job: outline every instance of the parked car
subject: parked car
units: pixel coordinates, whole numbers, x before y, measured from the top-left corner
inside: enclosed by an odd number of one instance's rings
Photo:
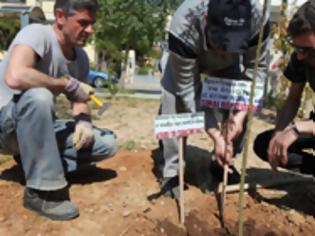
[[[98,71],[90,70],[88,76],[88,84],[89,84],[97,88],[100,88],[107,87],[109,81],[109,77],[107,73],[105,73]],[[111,76],[112,80],[112,83],[118,83],[118,78],[113,75]]]

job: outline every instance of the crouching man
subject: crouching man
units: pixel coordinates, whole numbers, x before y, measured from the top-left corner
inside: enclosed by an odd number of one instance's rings
[[[10,46],[7,54],[0,67],[0,149],[2,153],[14,155],[24,170],[26,182],[24,197],[24,207],[32,210],[53,220],[67,220],[79,216],[79,210],[70,200],[65,173],[77,170],[94,164],[112,156],[116,153],[116,144],[115,135],[110,130],[94,128],[91,121],[91,112],[88,104],[89,96],[93,93],[93,89],[85,83],[89,69],[89,64],[87,56],[82,47],[93,32],[93,26],[96,20],[96,13],[98,6],[97,0],[56,0],[54,8],[55,20],[53,25],[32,24],[22,29],[17,35]],[[61,93],[65,94],[72,106],[73,120],[61,120],[56,118],[54,110],[55,96]]]
[[[289,62],[284,73],[286,77],[291,83],[288,96],[281,110],[278,114],[275,129],[265,131],[257,136],[254,145],[254,149],[257,155],[262,159],[269,162],[273,170],[277,171],[278,167],[282,167],[288,169],[297,170],[302,173],[315,175],[315,155],[314,151],[315,147],[315,116],[314,111],[310,114],[309,119],[293,121],[300,106],[303,90],[308,82],[312,90],[312,96],[314,96],[315,86],[315,1],[309,0],[302,5],[293,16],[288,27],[288,38],[289,42],[294,49]],[[306,151],[313,150],[313,152]]]

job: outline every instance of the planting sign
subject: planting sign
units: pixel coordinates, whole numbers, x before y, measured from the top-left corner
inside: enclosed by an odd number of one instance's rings
[[[231,110],[248,110],[250,103],[251,81],[225,79],[221,78],[211,77],[206,77],[203,83],[202,93],[201,100],[201,106],[219,108]],[[262,104],[263,98],[264,87],[263,83],[257,83],[256,85],[253,106],[253,110],[255,111],[262,108]]]
[[[174,137],[181,136],[187,136],[194,133],[198,133],[203,132],[204,128],[204,112],[200,112],[196,113],[184,113],[180,114],[162,115],[155,117],[155,135],[157,139],[161,139]]]

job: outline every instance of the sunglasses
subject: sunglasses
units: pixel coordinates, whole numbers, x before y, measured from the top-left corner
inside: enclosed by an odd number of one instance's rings
[[[315,57],[315,48],[308,46],[301,46],[294,44],[292,39],[289,37],[287,37],[287,42],[292,46],[295,51],[296,52],[302,54],[307,54],[312,56]]]

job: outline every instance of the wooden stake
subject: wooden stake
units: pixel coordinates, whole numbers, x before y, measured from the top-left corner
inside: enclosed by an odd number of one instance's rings
[[[264,3],[262,11],[262,16],[260,20],[260,29],[259,34],[258,45],[256,51],[256,56],[253,74],[251,90],[250,97],[250,108],[248,114],[248,125],[245,134],[245,143],[243,153],[241,173],[240,187],[239,202],[239,207],[238,230],[238,236],[243,236],[244,212],[243,213],[244,207],[244,190],[246,171],[248,152],[249,154],[249,142],[250,132],[252,124],[254,112],[253,110],[254,96],[257,76],[258,70],[259,61],[261,53],[263,35],[264,31],[264,23],[266,18],[267,8],[269,4],[269,0],[264,0]]]
[[[229,166],[226,162],[224,165],[223,171],[224,169],[223,176],[223,185],[221,195],[220,204],[220,208],[221,222],[223,228],[225,224],[224,219],[224,208],[226,196],[226,189],[228,181],[228,176]],[[227,138],[227,136],[226,138],[227,132],[224,131],[224,128],[222,124],[221,131],[224,136],[226,142]],[[230,119],[232,114],[232,110],[230,108],[229,112],[228,119]],[[227,148],[225,145],[225,157],[226,159],[227,152]],[[225,128],[228,129],[228,127]]]
[[[220,209],[221,221],[223,228],[224,226],[224,209],[226,194],[226,190],[228,179],[228,172],[229,168],[228,164],[224,164],[224,168],[223,179],[221,195],[220,205]]]
[[[180,222],[183,226],[184,224],[185,217],[184,206],[184,162],[183,152],[184,146],[183,148],[184,144],[183,137],[179,137],[178,147],[179,153],[179,188],[180,186],[179,197],[180,215]]]
[[[245,191],[259,189],[264,189],[273,188],[276,186],[293,184],[306,183],[313,183],[314,181],[313,177],[307,177],[293,176],[295,177],[291,177],[284,179],[271,179],[267,182],[262,184],[254,183],[248,183],[244,184],[244,186],[243,190]],[[240,184],[228,185],[223,191],[224,186],[221,183],[218,188],[218,193],[223,193],[221,192],[225,191],[225,194],[230,193],[235,193],[240,191]]]

